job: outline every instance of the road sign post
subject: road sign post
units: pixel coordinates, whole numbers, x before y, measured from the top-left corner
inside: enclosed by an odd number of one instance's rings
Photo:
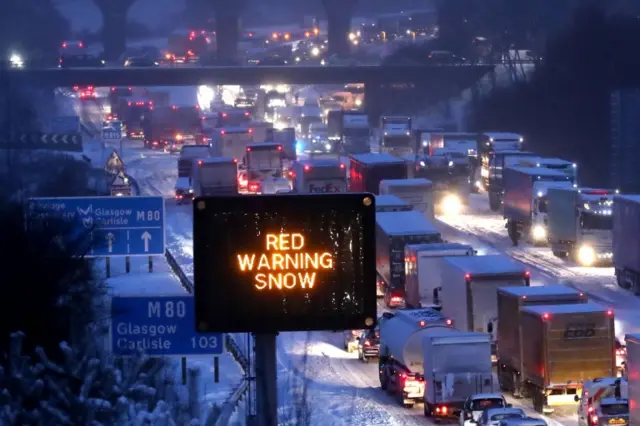
[[[111,341],[113,354],[117,356],[127,356],[135,354],[139,350],[144,350],[148,356],[174,356],[178,357],[193,356],[218,356],[224,354],[224,333],[200,333],[196,331],[195,322],[195,305],[193,296],[157,296],[141,297],[113,297],[111,305]]]
[[[78,197],[56,198],[34,198],[29,200],[28,221],[51,218],[58,218],[73,221],[76,234],[87,233],[90,245],[89,253],[83,255],[90,257],[139,256],[165,255],[165,212],[164,199],[160,197],[135,197]]]

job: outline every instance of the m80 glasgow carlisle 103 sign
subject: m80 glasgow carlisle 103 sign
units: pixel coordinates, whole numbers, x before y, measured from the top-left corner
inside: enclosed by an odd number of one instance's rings
[[[194,202],[194,265],[196,324],[200,332],[245,332],[268,333],[281,331],[328,330],[363,328],[374,325],[376,314],[375,273],[375,212],[374,197],[369,194],[329,194],[325,195],[288,195],[197,198]]]

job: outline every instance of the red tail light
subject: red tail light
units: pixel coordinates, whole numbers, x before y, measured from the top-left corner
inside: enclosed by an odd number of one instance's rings
[[[371,342],[369,340],[365,340],[364,342],[364,346],[368,346],[367,347],[371,346]]]
[[[227,113],[222,113],[222,117],[225,118],[227,117]]]
[[[448,319],[445,321],[446,325],[451,326],[453,323],[454,322],[450,319]]]
[[[282,151],[282,146],[278,145],[277,148],[278,151]]]
[[[339,168],[344,170],[346,168],[344,164],[340,164]]]
[[[63,42],[62,45],[63,48],[67,48],[67,43],[65,42]]]
[[[244,116],[248,117],[250,114],[249,112],[244,112]]]
[[[251,147],[247,147],[246,150],[246,152],[251,152]]]
[[[133,103],[129,101],[128,104],[128,106],[131,106],[132,104]]]
[[[471,274],[467,274],[469,273],[465,274],[465,280],[470,280],[471,278]]]
[[[529,278],[530,276],[530,271],[525,271],[524,275],[525,275],[526,278]]]
[[[311,170],[311,167],[309,165],[305,165],[304,167],[304,171],[307,172]]]
[[[591,419],[591,423],[592,425],[596,425],[598,423],[599,417],[596,415],[592,415],[590,419]]]
[[[614,313],[614,311],[610,309],[608,310],[607,311],[607,316],[612,317],[613,317]]]
[[[220,134],[223,135],[227,132],[224,130],[220,130]]]
[[[403,299],[404,298],[397,296],[393,296],[395,297],[391,297],[391,302],[394,303],[401,303]]]
[[[83,48],[84,46],[83,42],[80,42],[79,45],[80,48]]]
[[[253,133],[253,129],[251,128],[249,128],[248,131],[249,134],[252,134]]]
[[[113,92],[115,92],[116,88],[114,87],[112,87],[111,90]]]
[[[199,166],[202,166],[203,165],[203,161],[201,160],[199,160],[198,163]]]
[[[250,183],[248,186],[249,191],[252,192],[259,192],[261,188],[261,187],[260,183]]]

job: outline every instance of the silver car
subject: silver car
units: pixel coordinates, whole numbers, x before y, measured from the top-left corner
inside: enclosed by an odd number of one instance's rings
[[[525,413],[522,409],[518,408],[495,408],[493,409],[489,409],[484,411],[477,424],[483,426],[499,426],[501,421],[503,420],[515,418],[516,419],[521,419],[526,417]]]
[[[528,417],[524,418],[513,418],[505,419],[500,421],[499,426],[548,426],[546,422],[542,419]]]

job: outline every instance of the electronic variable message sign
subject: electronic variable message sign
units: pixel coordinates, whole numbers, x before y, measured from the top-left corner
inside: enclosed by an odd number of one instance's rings
[[[197,198],[194,202],[194,279],[197,329],[202,332],[245,332],[268,333],[281,331],[328,330],[358,329],[374,325],[376,316],[375,263],[375,206],[372,194],[273,195]]]

